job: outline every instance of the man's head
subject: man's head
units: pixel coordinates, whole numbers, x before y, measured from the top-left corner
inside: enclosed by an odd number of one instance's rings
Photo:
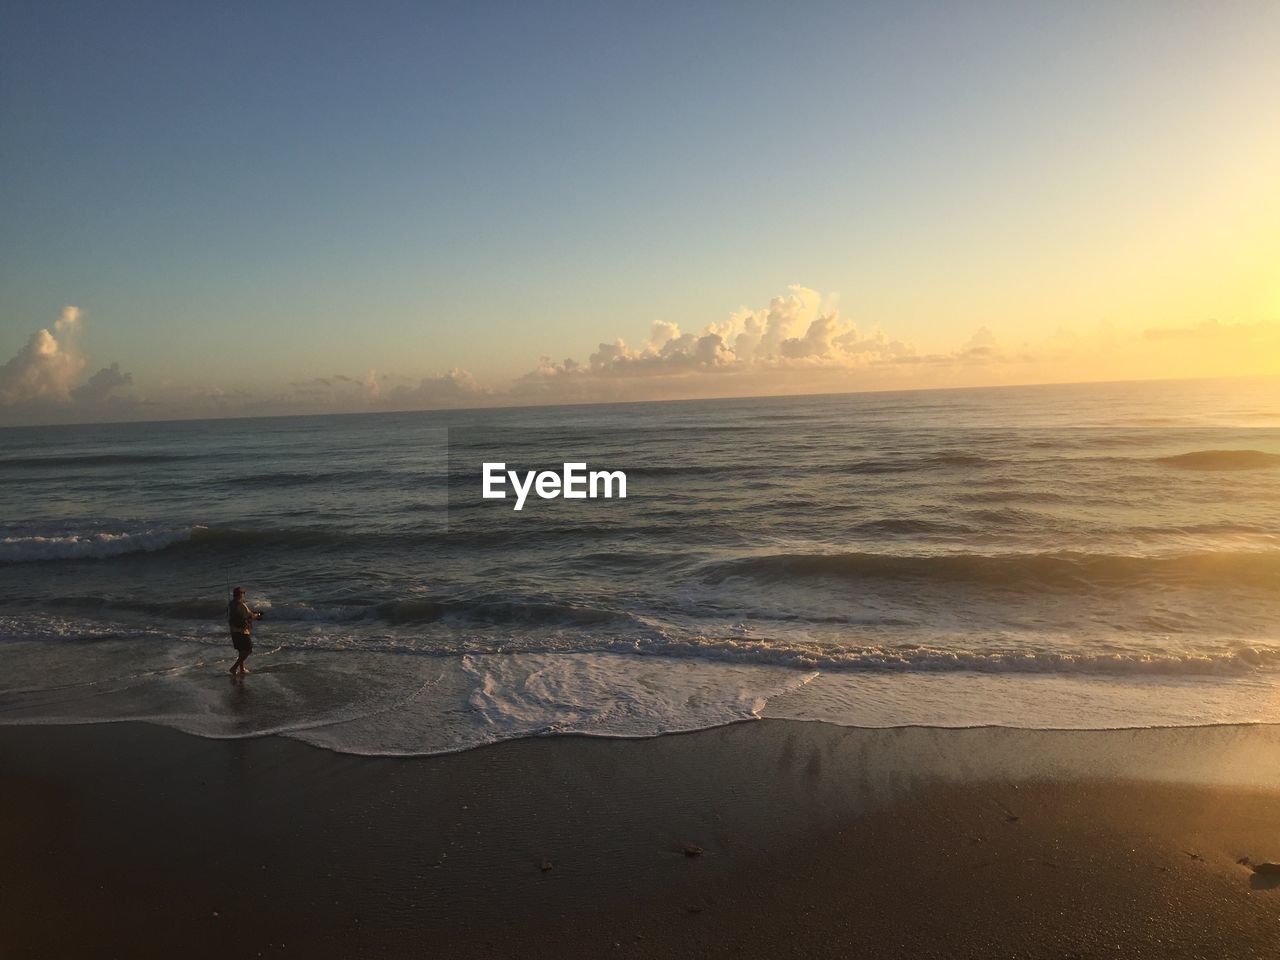
[[[236,587],[233,591],[233,597],[236,599],[243,599],[245,592],[244,587]]]

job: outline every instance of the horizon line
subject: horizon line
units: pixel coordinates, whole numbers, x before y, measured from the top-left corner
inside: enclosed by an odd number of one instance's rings
[[[607,401],[500,404],[453,407],[416,407],[391,409],[298,413],[259,414],[205,417],[175,417],[151,419],[97,420],[19,424],[0,424],[0,430],[24,430],[68,427],[139,425],[171,423],[203,423],[332,417],[376,416],[412,413],[462,413],[488,411],[507,411],[562,407],[586,408],[665,403],[711,403],[729,401],[832,397],[840,396],[1028,389],[1040,387],[1055,387],[1280,379],[1280,373],[1234,375],[1055,381],[1028,383],[955,386],[932,386],[903,389],[873,389],[798,393],[750,394],[704,397],[641,398]]]

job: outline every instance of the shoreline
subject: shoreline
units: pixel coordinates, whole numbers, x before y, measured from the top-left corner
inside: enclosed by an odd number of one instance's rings
[[[1035,777],[1050,775],[1080,778],[1084,763],[1105,777],[1116,778],[1123,766],[1126,778],[1172,782],[1200,782],[1230,786],[1256,786],[1280,789],[1280,721],[1211,721],[1196,723],[1094,727],[1052,726],[1023,726],[995,723],[952,725],[907,722],[899,724],[860,725],[817,718],[758,716],[729,719],[707,726],[666,730],[656,733],[625,734],[576,730],[511,735],[502,739],[424,753],[360,751],[306,738],[305,734],[332,724],[266,730],[238,735],[220,735],[194,731],[154,718],[26,720],[0,724],[0,747],[10,731],[54,730],[149,729],[195,740],[226,744],[279,740],[335,757],[372,761],[425,762],[507,748],[521,743],[651,743],[670,739],[695,738],[738,727],[812,728],[854,736],[978,737],[1061,738],[1050,755],[1028,755],[1020,766],[1010,768],[1008,753],[987,749],[969,758],[977,770],[950,770],[951,775],[968,779],[992,775]],[[1160,752],[1147,756],[1134,748],[1101,755],[1079,749],[1079,741],[1090,738],[1115,739],[1125,737],[1155,739]],[[1246,757],[1222,755],[1223,744],[1254,737],[1250,747],[1266,751],[1278,766],[1251,765]],[[940,775],[942,768],[916,771]],[[1177,758],[1168,751],[1175,746],[1180,750]]]
[[[427,757],[354,757],[278,736],[216,741],[145,723],[0,727],[0,922],[15,957],[164,956],[582,956],[620,951],[635,956],[1034,956],[1265,956],[1279,946],[1280,889],[1237,860],[1280,860],[1280,728],[1263,726],[1109,731],[858,729],[807,721],[763,720],[656,738],[541,737]]]

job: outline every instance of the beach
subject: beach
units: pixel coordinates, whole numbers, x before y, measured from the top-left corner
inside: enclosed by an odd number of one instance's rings
[[[1280,960],[1280,56],[1280,3],[866,3],[774,5],[730,3],[18,3],[0,15],[0,827],[0,960],[811,958],[886,960]]]
[[[1280,431],[1267,418],[1272,392],[1209,382],[1055,387],[582,407],[571,417],[538,408],[11,431],[0,465],[0,505],[13,517],[0,540],[0,956],[9,957],[790,957],[1271,957],[1280,952],[1280,891],[1251,865],[1280,859],[1280,650],[1276,644]],[[479,495],[482,462],[524,469],[578,461],[627,471],[627,499],[529,500],[522,511]],[[256,612],[249,677],[231,680],[226,596],[239,584]]]
[[[640,739],[557,737],[515,740],[449,755],[408,758],[352,757],[276,736],[217,741],[142,723],[0,728],[0,924],[7,957],[505,956],[1236,957],[1275,955],[1280,888],[1249,864],[1280,858],[1280,731],[1268,726],[1096,731],[857,729],[766,719],[687,734]]]

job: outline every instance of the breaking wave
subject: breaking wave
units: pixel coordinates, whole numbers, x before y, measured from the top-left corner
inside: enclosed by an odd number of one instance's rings
[[[148,529],[130,532],[92,531],[42,535],[13,536],[0,539],[0,563],[14,563],[34,561],[105,558],[140,552],[151,552],[161,550],[192,537],[193,530]]]
[[[499,597],[482,597],[467,599],[406,598],[367,604],[340,604],[318,605],[257,601],[254,606],[263,611],[268,623],[308,623],[338,625],[357,623],[376,623],[404,625],[450,622],[472,625],[543,627],[548,626],[594,626],[615,623],[635,623],[633,618],[621,612],[582,604]],[[226,615],[228,600],[216,598],[189,598],[167,601],[153,601],[93,596],[74,596],[50,599],[50,608],[89,611],[118,611],[173,620],[220,623]]]
[[[946,649],[927,646],[857,646],[753,640],[699,638],[687,641],[664,639],[619,642],[600,652],[636,653],[672,657],[691,657],[823,671],[970,671],[1000,673],[1206,676],[1243,674],[1263,669],[1280,669],[1280,648],[1244,645],[1234,650],[1210,653],[1075,653],[1044,651],[984,651],[976,649]]]
[[[320,528],[262,528],[258,529],[214,528],[198,525],[184,528],[112,528],[103,525],[102,529],[27,531],[0,539],[0,563],[13,563],[60,560],[104,559],[139,553],[154,552],[181,545],[197,547],[220,546],[248,546],[283,543],[298,546],[312,546],[343,541],[350,538],[339,530]]]
[[[828,554],[777,554],[752,556],[710,564],[703,573],[709,583],[737,577],[762,581],[778,581],[811,579],[928,581],[1010,588],[1045,587],[1064,589],[1086,589],[1101,585],[1134,586],[1146,583],[1211,584],[1240,584],[1280,588],[1280,551],[1188,553],[1168,556],[1132,556],[1084,553],[1044,553],[897,555],[860,552]]]
[[[262,635],[271,648],[299,653],[359,653],[448,659],[473,656],[557,655],[567,657],[606,654],[679,661],[696,660],[740,666],[840,673],[899,674],[974,672],[993,675],[1052,675],[1208,678],[1280,673],[1280,646],[1253,641],[1185,649],[1091,651],[1055,649],[1051,637],[1019,645],[987,648],[971,643],[955,645],[949,637],[918,643],[867,643],[814,641],[792,638],[675,635],[605,611],[547,604],[529,620],[533,604],[514,605],[505,613],[499,605],[456,608],[462,630],[425,639],[410,632],[370,633],[350,627],[386,610],[349,608],[269,607]],[[206,631],[174,631],[154,622],[139,628],[61,617],[0,617],[0,641],[37,640],[48,642],[132,640],[154,649],[170,649],[176,644],[226,644],[220,622]],[[527,634],[518,627],[599,625],[613,619],[613,628]],[[226,607],[220,603],[184,609],[220,618]],[[331,629],[299,629],[271,625],[316,620]],[[484,623],[508,628],[496,633],[473,629]]]

